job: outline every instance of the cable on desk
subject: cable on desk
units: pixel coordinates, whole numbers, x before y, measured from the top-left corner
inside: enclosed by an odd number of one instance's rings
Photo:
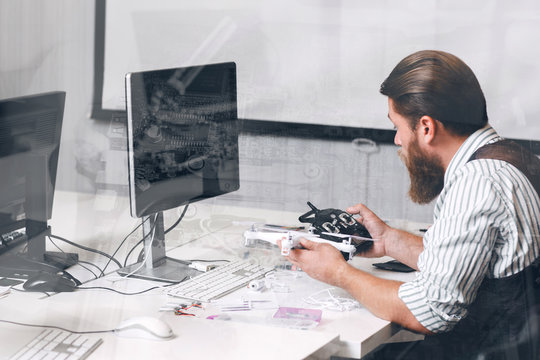
[[[134,245],[130,250],[126,256],[124,263],[124,268],[125,266],[126,268],[129,257],[134,250],[144,241],[144,238],[143,238]],[[142,252],[144,251],[144,247],[141,251],[141,254],[139,254],[137,263],[141,261],[140,257],[141,259]]]
[[[189,204],[186,204],[180,216],[173,225],[171,225],[168,229],[164,231],[164,235],[171,231],[172,230],[181,222],[187,211]],[[125,266],[126,268],[129,257],[134,250],[144,241],[144,237],[132,247],[128,253],[125,259],[124,264],[124,268]],[[136,262],[141,262],[141,257],[143,256],[144,248],[143,248],[139,254],[137,258],[139,260]]]
[[[87,251],[92,252],[99,254],[108,258],[109,260],[108,265],[110,261],[114,261],[119,267],[121,267],[121,263],[117,260],[114,257],[114,253],[112,256],[105,253],[99,250],[94,249],[81,245],[75,243],[59,236],[51,234],[49,236],[65,242],[71,245],[82,249]]]
[[[123,295],[139,295],[158,288],[163,287],[161,286],[157,286],[138,292],[132,293],[128,293],[120,291],[115,289],[104,287],[79,287],[76,289],[81,290],[107,290]]]
[[[76,265],[78,265],[90,272],[97,280],[98,277],[92,270],[82,264],[89,264],[95,266],[97,269],[101,271],[101,269],[96,265],[86,261],[78,260]],[[50,236],[48,236],[49,240],[58,250],[64,254],[65,254],[65,251],[61,248],[52,240]]]
[[[178,220],[166,230],[165,230],[164,234],[166,234],[175,228],[182,220],[184,216],[187,211],[189,204],[186,204]]]
[[[106,330],[84,331],[75,331],[67,329],[62,327],[51,325],[47,325],[29,324],[17,322],[8,320],[0,319],[0,322],[23,326],[33,327],[46,328],[50,328],[57,329],[75,334],[88,334],[105,333],[112,332],[116,331],[114,329]]]
[[[140,227],[150,218],[147,218],[144,220],[138,225],[127,235],[125,237],[117,248],[112,255],[112,258],[118,252],[124,243],[128,238],[130,236]],[[101,276],[104,276],[104,273],[106,269],[110,263],[111,259],[109,259],[102,271]],[[120,263],[119,262],[118,265],[121,269],[122,267]]]
[[[191,309],[193,307],[200,308],[202,309],[201,303],[197,302],[196,302],[189,305],[182,305],[175,307],[174,312],[175,315],[182,316],[196,316],[195,314],[187,312],[187,310]]]
[[[150,229],[149,233],[143,236],[143,238],[136,243],[128,253],[125,259],[124,263],[124,267],[126,267],[128,258],[132,251],[148,237],[148,235],[153,234],[155,228],[157,224],[154,220],[154,223]],[[140,226],[146,221],[146,219],[138,226]],[[128,238],[126,237],[123,241],[122,243]],[[149,219],[149,217],[146,218]]]
[[[100,272],[101,272],[101,268],[100,268],[95,264],[87,261],[79,260],[79,262],[78,260],[79,266],[81,262],[82,263],[87,265],[91,265],[98,269],[99,271]],[[99,276],[90,269],[86,267],[83,267],[93,274],[93,276],[97,279],[98,277]]]
[[[158,216],[157,212],[154,217],[154,225],[152,228],[151,232],[152,236],[151,235],[150,243],[148,246],[153,249],[154,238],[155,240],[156,221]],[[137,268],[133,270],[129,273],[123,276],[127,278],[136,273],[143,267],[145,266],[146,258],[147,257],[145,257]],[[127,262],[127,257],[126,260]]]
[[[10,290],[14,290],[20,292],[26,292],[26,290],[18,289],[14,287],[11,287]],[[52,296],[48,293],[43,291],[39,293],[45,294],[48,297]]]
[[[181,310],[175,310],[174,313],[175,315],[182,316],[191,316],[195,317],[195,314],[185,312]]]
[[[89,262],[83,261],[78,260],[77,264],[75,265],[78,265],[83,268],[89,272],[93,275],[96,280],[98,277],[91,269],[84,265],[83,264],[83,263],[87,264],[91,264]]]
[[[178,284],[182,282],[188,278],[188,276],[185,276],[182,280],[170,283],[165,285],[155,286],[148,289],[133,293],[127,293],[110,288],[106,287],[98,287],[100,286],[92,287],[79,287],[76,289],[89,290],[96,289],[113,291],[114,292],[123,295],[137,295],[142,294],[155,289],[167,287]]]
[[[336,288],[328,288],[319,291],[303,299],[303,301],[311,305],[315,305],[320,306],[325,309],[337,311],[349,311],[354,309],[360,306],[358,302],[355,299],[338,296],[332,294],[332,290],[336,290]],[[326,293],[326,297],[321,297],[320,294],[324,294],[322,293]]]

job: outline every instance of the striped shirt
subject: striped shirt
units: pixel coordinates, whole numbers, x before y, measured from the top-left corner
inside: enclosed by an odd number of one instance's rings
[[[423,240],[423,250],[418,259],[418,271],[415,280],[402,284],[399,290],[399,296],[420,323],[434,333],[448,331],[467,314],[467,308],[475,298],[478,289],[484,278],[503,278],[519,272],[529,265],[540,255],[540,199],[526,176],[509,163],[499,160],[483,159],[467,162],[472,154],[480,147],[501,139],[492,127],[488,125],[470,136],[457,151],[445,172],[444,187],[437,200],[434,211],[434,223],[425,234]]]

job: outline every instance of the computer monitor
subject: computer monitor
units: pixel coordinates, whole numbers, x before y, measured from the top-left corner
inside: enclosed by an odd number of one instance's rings
[[[131,215],[142,219],[145,239],[146,265],[134,275],[156,280],[179,281],[192,271],[185,264],[166,257],[163,220],[163,211],[237,190],[239,186],[238,132],[236,81],[236,67],[234,62],[129,73],[126,76],[126,94],[130,201]],[[142,265],[135,264],[119,272],[130,273]]]
[[[65,92],[59,91],[8,99],[0,101],[0,167],[3,173],[0,179],[0,235],[24,228],[27,244],[24,252],[5,251],[0,257],[0,274],[4,276],[19,277],[25,278],[38,271],[54,271],[65,268],[77,262],[77,254],[66,254],[46,251],[46,238],[50,233],[50,228],[47,223],[51,218],[56,177],[65,99]]]

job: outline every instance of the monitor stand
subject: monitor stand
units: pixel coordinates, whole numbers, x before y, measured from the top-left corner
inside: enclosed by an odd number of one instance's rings
[[[163,217],[163,211],[142,218],[143,225],[144,249],[145,256],[144,265],[140,262],[127,266],[117,271],[122,275],[129,275],[134,277],[167,282],[180,282],[194,276],[201,274],[201,272],[189,267],[189,263],[184,261],[166,257],[165,237],[165,233]]]

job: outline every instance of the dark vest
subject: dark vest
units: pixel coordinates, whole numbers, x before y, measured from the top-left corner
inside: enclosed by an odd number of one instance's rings
[[[424,355],[432,355],[439,359],[540,359],[540,258],[522,271],[509,277],[498,279],[484,279],[473,302],[468,309],[468,316],[461,320],[451,332],[426,337],[422,346]],[[540,160],[534,154],[512,141],[504,140],[480,147],[469,160],[484,159],[494,159],[503,160],[513,165],[525,175],[532,184],[536,191],[540,196]]]
[[[470,157],[469,162],[478,159],[493,159],[506,161],[511,164],[519,170],[526,176],[533,186],[538,194],[540,195],[540,159],[535,154],[516,143],[510,140],[503,140],[486,145],[476,150],[476,152]]]

